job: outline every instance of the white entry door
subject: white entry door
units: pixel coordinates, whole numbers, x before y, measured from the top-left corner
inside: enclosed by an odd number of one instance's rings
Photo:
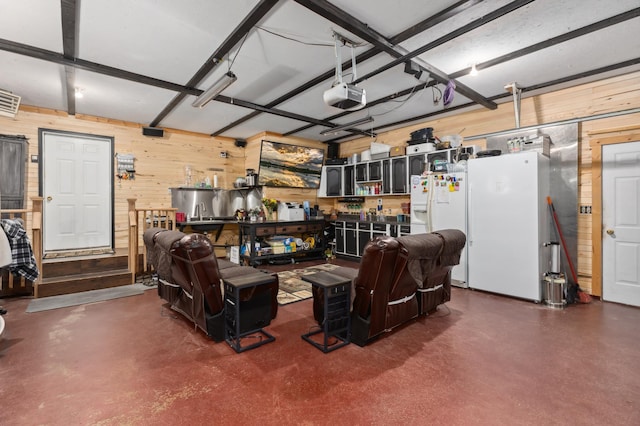
[[[631,305],[640,306],[640,142],[606,145],[602,147],[602,200],[603,212],[602,216],[603,226],[603,300]]]
[[[70,250],[112,247],[113,224],[112,211],[112,146],[113,142],[111,138],[52,131],[41,131],[42,152],[43,214],[43,240],[44,252],[59,250]]]

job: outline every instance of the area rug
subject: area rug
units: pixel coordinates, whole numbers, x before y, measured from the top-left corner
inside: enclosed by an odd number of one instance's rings
[[[92,303],[143,294],[146,289],[154,288],[141,284],[133,284],[131,285],[121,286],[110,288],[87,291],[71,294],[47,297],[31,300],[26,310],[27,313],[31,313],[80,305],[85,304]]]
[[[302,276],[314,274],[321,271],[331,271],[339,267],[329,263],[307,267],[303,269],[296,269],[288,271],[278,272],[279,280],[279,290],[277,298],[279,305],[284,305],[308,299],[312,297],[311,284],[302,280]]]

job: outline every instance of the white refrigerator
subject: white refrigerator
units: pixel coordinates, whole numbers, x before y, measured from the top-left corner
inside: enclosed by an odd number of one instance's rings
[[[458,229],[467,234],[467,176],[466,172],[440,173],[436,172],[427,176],[411,176],[411,233],[416,234],[430,232],[445,229]],[[452,268],[452,285],[460,287],[468,287],[467,254],[466,244],[461,254],[460,263]]]
[[[546,198],[549,194],[549,159],[541,154],[531,151],[468,160],[469,194],[468,265],[469,269],[469,286],[474,289],[483,290],[538,302],[542,300],[542,285],[544,273],[549,271],[549,252],[543,245],[549,241],[549,229],[550,219]]]

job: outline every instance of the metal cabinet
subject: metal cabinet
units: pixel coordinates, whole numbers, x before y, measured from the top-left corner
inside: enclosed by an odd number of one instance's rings
[[[387,224],[385,223],[373,223],[371,227],[372,229],[371,239],[374,239],[381,236],[387,235]]]
[[[336,253],[341,254],[346,253],[345,248],[345,233],[344,222],[335,222],[335,247]]]
[[[353,165],[346,165],[343,169],[343,196],[353,196],[355,193],[355,171]]]
[[[412,155],[408,157],[409,169],[409,176],[414,175],[421,175],[425,169],[426,159],[426,154],[418,154],[416,155]]]
[[[359,255],[358,254],[356,222],[345,222],[345,254],[355,256]]]
[[[342,196],[342,174],[343,166],[326,166],[326,180],[327,184],[326,189],[326,196]]]
[[[371,223],[358,223],[358,256],[362,256],[364,252],[365,245],[371,240]]]
[[[407,193],[408,172],[407,165],[407,157],[395,157],[397,158],[392,158],[391,171],[392,180],[391,185],[391,192],[394,194],[403,194]]]
[[[373,182],[382,180],[382,168],[381,161],[373,161],[368,163],[368,179]]]
[[[355,181],[358,182],[365,182],[369,180],[368,175],[368,164],[366,163],[358,163],[355,167]]]
[[[391,194],[391,159],[385,159],[387,160],[382,160],[381,164],[382,170],[382,177],[381,194]]]

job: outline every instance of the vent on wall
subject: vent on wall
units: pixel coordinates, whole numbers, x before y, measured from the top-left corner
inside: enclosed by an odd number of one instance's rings
[[[11,93],[0,89],[0,116],[4,116],[13,118],[17,113],[20,104],[21,98],[20,96],[16,96]]]

